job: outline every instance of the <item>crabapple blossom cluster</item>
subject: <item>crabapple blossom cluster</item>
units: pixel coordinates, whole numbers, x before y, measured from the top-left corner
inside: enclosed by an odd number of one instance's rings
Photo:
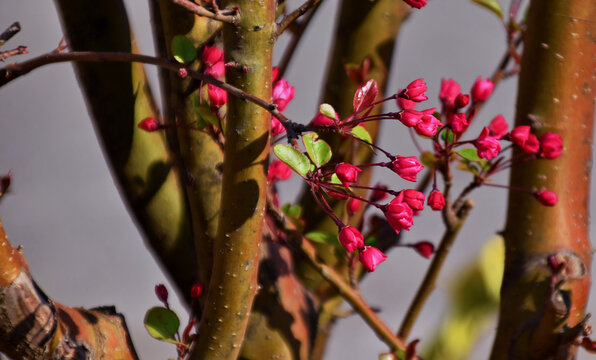
[[[362,232],[364,221],[355,226],[346,224],[346,219],[359,212],[364,212],[369,208],[375,208],[383,214],[388,225],[398,234],[403,230],[408,231],[414,225],[414,217],[427,206],[433,211],[458,210],[453,207],[473,189],[482,185],[501,186],[490,183],[490,176],[517,163],[537,159],[556,159],[562,152],[562,138],[554,132],[546,132],[540,136],[533,134],[530,125],[521,125],[510,130],[502,115],[496,116],[488,126],[484,126],[476,138],[463,139],[466,131],[476,116],[480,105],[491,97],[494,86],[491,80],[478,77],[467,94],[462,93],[458,82],[443,78],[439,95],[441,108],[415,109],[422,103],[428,100],[426,84],[423,79],[417,79],[388,98],[377,100],[378,92],[376,83],[372,79],[357,89],[354,97],[352,114],[342,119],[330,104],[323,104],[308,126],[288,122],[281,126],[284,130],[290,126],[302,137],[305,152],[296,145],[276,145],[274,151],[281,161],[305,179],[318,205],[337,225],[339,243],[348,255],[358,252],[358,259],[366,270],[374,271],[387,257],[380,249],[368,243]],[[432,150],[420,155],[425,159],[425,165],[415,156],[393,154],[374,144],[364,125],[368,121],[396,120],[430,143]],[[374,167],[386,168],[406,181],[415,182],[426,165],[431,172],[433,182],[428,197],[417,189],[392,190],[382,185],[371,187],[358,185],[358,176],[365,168]],[[326,133],[339,133],[342,142],[352,138],[357,144],[371,148],[386,157],[387,161],[359,164],[347,162],[331,163],[331,147],[321,137]],[[451,179],[451,164],[458,162],[458,167],[473,174],[472,185],[453,202],[438,189],[436,178]],[[558,197],[552,191],[543,190],[526,190],[545,206],[555,206]],[[434,253],[434,245],[426,240],[407,245],[428,259]],[[286,177],[287,170],[274,161],[269,168],[269,179],[273,183]],[[372,112],[374,107],[394,100],[400,111],[376,114]],[[288,86],[280,84],[279,94],[288,93]],[[272,135],[281,134],[272,124]],[[345,206],[338,206],[336,201],[345,202]],[[506,155],[505,151],[513,148],[512,154]],[[341,216],[342,208],[347,216]]]

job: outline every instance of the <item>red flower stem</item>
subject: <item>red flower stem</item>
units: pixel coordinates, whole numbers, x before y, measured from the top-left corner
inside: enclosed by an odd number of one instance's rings
[[[319,197],[312,183],[311,185],[311,193],[316,202],[319,206],[335,223],[338,227],[338,228],[342,228],[344,226],[343,222],[339,219],[332,209],[323,197]]]

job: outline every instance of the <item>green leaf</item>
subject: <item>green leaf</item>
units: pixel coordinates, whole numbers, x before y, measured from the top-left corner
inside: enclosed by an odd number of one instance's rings
[[[178,343],[174,336],[178,330],[180,325],[180,321],[177,315],[171,310],[164,307],[153,307],[147,311],[144,320],[144,325],[151,336],[162,341],[174,343]]]
[[[175,59],[177,61],[180,63],[186,63],[190,62],[194,60],[196,56],[196,50],[190,40],[183,35],[176,35],[172,40],[172,52]]]
[[[496,0],[471,0],[475,3],[487,9],[492,12],[501,19],[503,18],[503,12],[500,3]]]
[[[374,148],[370,145],[368,145],[368,144],[372,144],[373,142],[372,138],[368,131],[362,126],[358,125],[351,129],[350,132],[353,136],[364,141],[368,143],[367,146],[374,152]]]
[[[336,173],[333,173],[330,180],[331,183],[339,185],[342,185],[342,183],[339,179]]]
[[[330,146],[323,140],[319,139],[319,135],[313,132],[309,132],[302,136],[302,140],[308,154],[313,162],[316,166],[320,166],[325,164],[331,159],[332,153]]]
[[[335,120],[336,115],[336,111],[335,110],[330,104],[324,103],[320,105],[320,110],[319,108],[320,113],[329,118],[333,120]]]
[[[279,144],[274,147],[274,152],[280,160],[293,169],[297,173],[305,178],[311,167],[311,163],[308,157],[299,151],[288,145],[283,144]]]
[[[379,246],[378,240],[376,236],[374,235],[370,235],[364,239],[364,244],[367,246],[373,246],[378,248]]]
[[[305,237],[312,241],[319,243],[328,244],[335,244],[333,245],[339,244],[339,242],[337,234],[330,233],[317,231],[313,231],[306,234]]]
[[[420,159],[421,164],[428,168],[434,168],[436,161],[437,161],[435,156],[432,152],[428,151],[426,151],[421,154]]]
[[[463,158],[470,161],[480,161],[483,159],[478,156],[477,149],[473,148],[465,148],[467,149],[462,149],[454,152]]]
[[[302,208],[300,205],[296,204],[294,205],[290,203],[285,203],[281,208],[282,212],[288,216],[297,218],[301,216],[302,212]]]

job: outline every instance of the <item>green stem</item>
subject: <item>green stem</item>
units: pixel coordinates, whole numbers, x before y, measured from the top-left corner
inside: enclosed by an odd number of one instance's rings
[[[220,222],[214,245],[214,264],[203,316],[199,328],[200,335],[191,355],[191,359],[236,359],[243,341],[253,301],[257,288],[257,278],[267,186],[266,170],[269,145],[270,114],[263,108],[235,97],[229,97],[227,105],[227,111]],[[242,15],[237,25],[224,24],[224,51],[227,62],[234,62],[249,69],[246,73],[229,68],[226,75],[228,83],[245,92],[264,99],[271,98],[272,57],[275,29],[275,0],[260,1],[240,0],[233,4],[241,9]]]
[[[455,240],[469,213],[473,206],[471,201],[467,201],[463,205],[461,210],[454,224],[446,229],[439,246],[421,284],[418,289],[416,294],[408,309],[397,334],[400,339],[406,341],[420,312],[436,286],[436,281],[449,252]]]

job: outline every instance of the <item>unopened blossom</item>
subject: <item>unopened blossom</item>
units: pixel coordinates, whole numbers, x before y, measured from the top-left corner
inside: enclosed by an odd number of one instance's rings
[[[465,113],[457,113],[450,117],[450,119],[449,123],[452,131],[456,134],[460,134],[464,132],[467,128],[469,125],[468,121],[466,117]]]
[[[443,78],[441,81],[441,87],[439,97],[444,107],[455,107],[455,101],[457,97],[461,92],[460,86],[455,80],[451,79],[447,79],[447,80]]]
[[[183,67],[178,69],[178,75],[180,78],[184,78],[188,76],[188,70],[185,68]]]
[[[386,260],[387,256],[383,252],[376,248],[372,246],[365,246],[360,250],[359,257],[360,262],[368,272],[372,272],[376,270],[377,266],[382,262]]]
[[[563,148],[562,139],[560,135],[556,133],[552,132],[547,132],[540,137],[540,157],[548,159],[554,159],[561,155]]]
[[[425,195],[421,192],[414,189],[407,189],[402,191],[403,195],[403,201],[409,205],[413,210],[423,210],[424,206],[425,199]]]
[[[548,206],[553,206],[557,203],[558,199],[558,198],[557,194],[551,191],[546,190],[542,190],[542,191],[535,192],[534,195],[539,202],[543,205]]]
[[[489,135],[489,129],[485,126],[478,138],[474,143],[474,144],[477,149],[479,157],[489,160],[499,155],[501,148],[500,144],[497,138]]]
[[[294,97],[294,87],[289,84],[286,80],[282,78],[274,83],[273,92],[272,90],[273,103],[276,104],[279,111],[284,111],[288,104]]]
[[[500,114],[495,117],[494,117],[489,125],[490,134],[498,139],[499,139],[505,135],[508,131],[508,125],[504,117]]]
[[[351,226],[344,226],[339,233],[339,240],[341,244],[348,253],[361,248],[364,247],[364,243],[363,236],[357,229]]]
[[[413,223],[413,210],[407,203],[403,202],[403,195],[401,194],[395,198],[388,204],[384,206],[383,211],[386,218],[389,224],[394,230],[397,234],[402,230],[409,230]]]
[[[273,116],[271,118],[271,136],[276,136],[285,132],[286,130],[285,128],[279,119]]]
[[[414,8],[415,8],[419,9],[423,7],[427,4],[427,0],[404,0],[404,2]]]
[[[203,73],[214,78],[218,79],[224,76],[225,74],[225,65],[223,61],[218,61],[213,65],[207,68]]]
[[[347,208],[350,213],[356,213],[360,208],[361,201],[355,198],[350,198],[347,203]]]
[[[540,148],[540,143],[536,135],[530,133],[525,143],[522,147],[522,149],[525,153],[530,154],[536,154],[539,152]]]
[[[409,100],[416,101],[414,102],[419,102],[427,100],[429,98],[424,94],[427,90],[427,86],[423,79],[417,79],[412,82],[404,89],[400,95],[404,97]]]
[[[431,209],[435,211],[439,211],[443,209],[445,205],[445,201],[444,196],[441,192],[437,190],[433,190],[429,195],[427,203],[431,208]]]
[[[424,114],[423,112],[412,109],[407,109],[400,111],[398,114],[398,118],[405,126],[410,127],[414,127],[421,119]]]
[[[420,241],[412,245],[416,252],[425,258],[428,259],[431,257],[434,252],[434,244],[428,241]]]
[[[167,304],[168,302],[168,291],[164,284],[159,284],[155,286],[155,293],[159,301],[160,300],[162,303]]]
[[[494,86],[493,82],[488,78],[484,80],[479,76],[476,80],[471,89],[471,95],[474,102],[483,102],[487,100],[490,96],[493,90]]]
[[[202,294],[204,290],[204,285],[201,283],[194,283],[191,288],[191,299],[195,300],[199,298]]]
[[[342,183],[345,187],[349,187],[349,183],[357,182],[358,173],[362,171],[361,169],[354,165],[347,163],[343,162],[336,165],[335,172],[337,176]]]
[[[461,108],[465,107],[469,104],[470,98],[470,96],[466,94],[461,94],[461,93],[456,97],[455,102],[455,107],[457,108]]]
[[[522,125],[515,127],[510,133],[511,141],[515,144],[521,147],[523,147],[525,144],[529,136],[530,132],[530,126],[526,125]]]
[[[437,133],[438,129],[442,124],[434,115],[428,114],[424,114],[416,125],[414,130],[420,135],[431,137]]]
[[[396,100],[397,104],[398,107],[403,110],[410,109],[414,109],[417,103],[416,101],[411,100],[401,97],[398,96]]]
[[[337,122],[324,115],[320,112],[319,111],[311,121],[311,125],[316,126],[331,126],[335,124]],[[340,117],[336,115],[336,119]]]
[[[383,200],[387,198],[389,194],[385,191],[382,190],[388,190],[387,186],[381,184],[377,184],[374,189],[371,193],[370,197],[370,201],[374,202],[378,202]]]
[[[150,132],[156,131],[162,129],[162,125],[153,117],[148,117],[139,122],[138,127],[143,130]]]
[[[398,156],[394,159],[389,167],[392,171],[396,172],[399,176],[406,180],[415,182],[418,174],[425,166],[421,165],[417,158],[413,156],[409,157]]]
[[[209,102],[212,107],[219,108],[226,104],[227,100],[227,92],[224,90],[218,87],[211,84],[208,84],[208,94]]]
[[[292,176],[292,171],[290,167],[283,162],[279,160],[274,160],[269,164],[268,171],[268,180],[271,182],[283,181],[288,179]]]
[[[279,74],[279,69],[276,65],[274,68],[273,66],[272,73],[272,81],[274,82],[276,81]]]
[[[224,57],[224,55],[223,50],[222,50],[215,46],[205,46],[203,52],[202,56],[202,60],[206,67],[210,67],[220,61],[223,61]]]

